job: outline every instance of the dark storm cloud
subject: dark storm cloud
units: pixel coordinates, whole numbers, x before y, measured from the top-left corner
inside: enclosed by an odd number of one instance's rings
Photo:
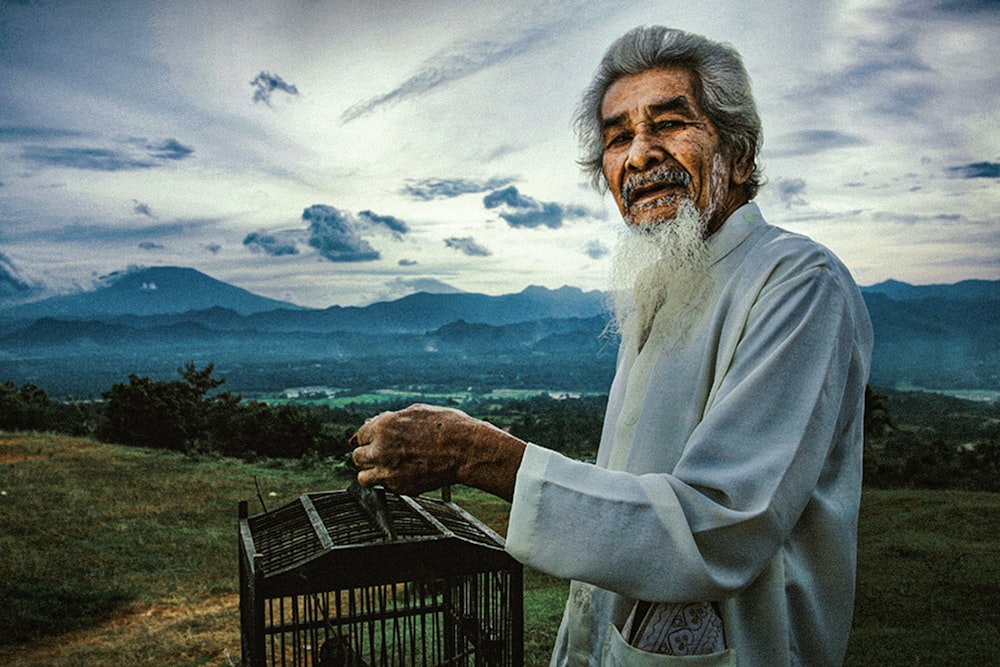
[[[254,93],[252,99],[254,103],[261,102],[270,107],[271,95],[276,91],[282,92],[294,96],[300,94],[296,86],[288,83],[280,76],[276,74],[272,74],[266,71],[261,71],[249,84],[254,87]]]
[[[262,252],[270,256],[279,256],[294,255],[298,254],[298,250],[294,242],[283,239],[279,239],[277,235],[268,233],[263,231],[249,233],[242,242],[244,246],[254,252]]]
[[[372,227],[379,228],[385,228],[391,232],[398,238],[410,231],[407,223],[391,215],[383,215],[377,214],[370,210],[363,210],[357,214],[360,221],[369,223]]]
[[[478,243],[471,237],[452,237],[445,240],[445,245],[449,248],[455,249],[469,256],[486,257],[492,254],[488,249]]]
[[[501,188],[511,183],[511,179],[496,178],[485,180],[427,178],[409,182],[402,188],[402,193],[414,199],[424,201],[453,198],[467,194],[476,194]]]
[[[483,202],[486,209],[499,209],[498,215],[512,227],[536,228],[544,226],[554,229],[562,227],[565,218],[584,217],[588,212],[581,207],[565,206],[552,202],[540,202],[519,192],[515,186],[511,185],[490,193],[484,197]]]
[[[380,260],[380,253],[361,237],[356,222],[350,214],[328,205],[317,204],[305,209],[301,218],[308,223],[309,237],[308,243],[325,258],[333,262],[359,262]]]
[[[950,176],[964,179],[985,178],[1000,178],[1000,163],[992,162],[976,162],[970,164],[947,167],[945,170]]]

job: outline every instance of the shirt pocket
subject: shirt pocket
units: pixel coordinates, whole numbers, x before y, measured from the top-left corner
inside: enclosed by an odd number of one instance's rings
[[[736,667],[736,651],[729,649],[711,654],[687,656],[678,656],[648,653],[628,644],[614,625],[610,623],[605,639],[601,663],[601,667]]]

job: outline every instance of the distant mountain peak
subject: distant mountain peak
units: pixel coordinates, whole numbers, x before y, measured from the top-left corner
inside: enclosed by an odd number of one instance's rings
[[[211,277],[193,268],[169,266],[157,267],[134,267],[102,276],[96,289],[90,291],[58,296],[6,309],[3,315],[20,318],[50,316],[76,319],[128,315],[163,315],[220,307],[245,315],[277,309],[300,309],[295,304],[263,297]]]

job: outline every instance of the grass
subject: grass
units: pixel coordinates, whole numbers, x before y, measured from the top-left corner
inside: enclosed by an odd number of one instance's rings
[[[855,617],[847,665],[951,665],[994,664],[1000,645],[1000,607],[995,603],[1000,591],[1000,494],[950,491],[868,491],[864,497],[859,537],[859,581]]]
[[[248,498],[257,511],[257,485],[271,508],[304,492],[343,487],[349,480],[330,466],[305,466],[297,462],[252,465],[229,459],[194,460],[183,455],[106,445],[62,436],[0,435],[0,664],[11,666],[148,665],[239,665],[235,523],[237,501]],[[1000,606],[995,604],[1000,587],[1000,494],[865,490],[861,521],[858,602],[847,665],[990,664],[1000,647]],[[528,570],[525,595],[527,665],[546,664],[565,599],[565,582]],[[505,532],[507,504],[469,489],[455,489],[454,500],[500,532]]]

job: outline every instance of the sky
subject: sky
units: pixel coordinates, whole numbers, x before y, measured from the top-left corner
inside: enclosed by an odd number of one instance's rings
[[[1000,277],[1000,2],[995,0],[629,1],[330,0],[102,1],[0,0],[0,303],[95,288],[116,273],[152,266],[186,266],[259,294],[305,306],[361,305],[423,291],[517,292],[531,285],[605,289],[620,220],[610,196],[593,190],[575,162],[580,155],[571,124],[577,102],[609,43],[634,26],[662,23],[733,44],[741,53],[752,79],[765,133],[761,159],[767,183],[756,199],[769,223],[810,236],[838,253],[862,286],[892,279],[923,285]]]

